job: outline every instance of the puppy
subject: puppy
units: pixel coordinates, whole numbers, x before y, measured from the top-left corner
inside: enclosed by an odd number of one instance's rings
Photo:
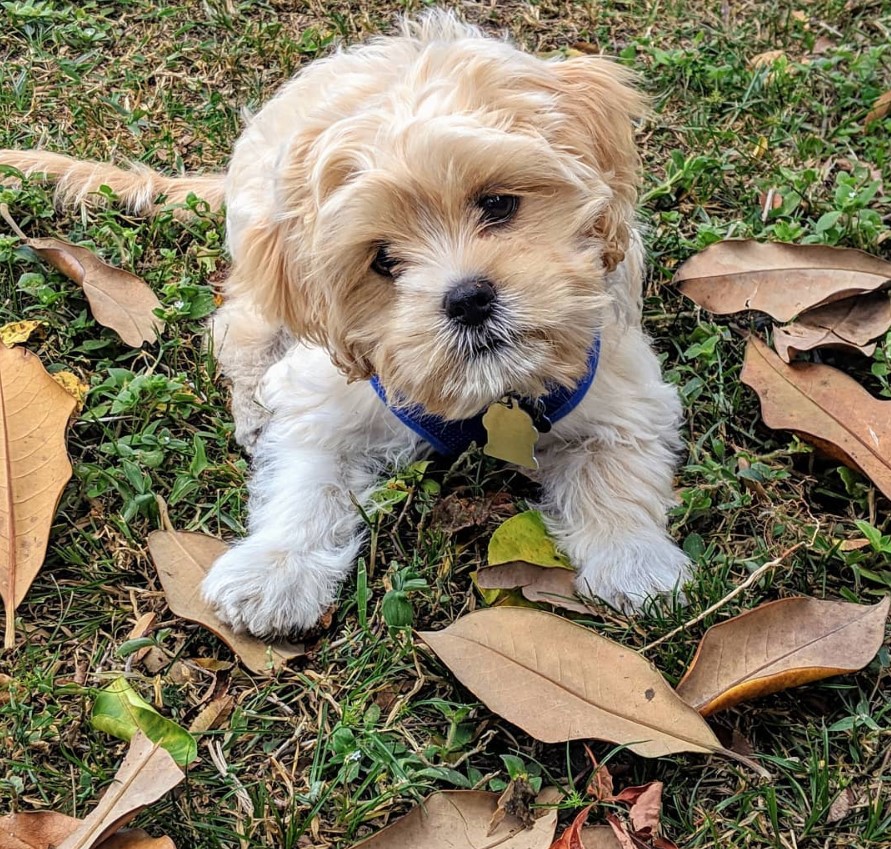
[[[662,380],[656,356],[641,326],[643,248],[634,217],[640,171],[632,124],[646,109],[628,71],[602,58],[543,61],[440,12],[403,24],[401,34],[336,53],[303,69],[252,119],[237,142],[227,174],[166,178],[149,171],[81,163],[42,152],[0,152],[0,161],[27,171],[47,171],[68,201],[82,199],[105,183],[133,210],[151,213],[160,194],[176,203],[193,191],[226,208],[232,268],[212,331],[220,365],[231,383],[237,439],[253,453],[248,534],[217,561],[203,584],[204,595],[232,628],[268,636],[311,627],[334,600],[362,545],[364,531],[355,503],[366,505],[382,472],[437,449],[454,454],[476,440],[490,453],[534,467],[547,527],[578,569],[577,588],[626,610],[680,586],[688,575],[688,561],[666,533],[681,410],[676,391]]]

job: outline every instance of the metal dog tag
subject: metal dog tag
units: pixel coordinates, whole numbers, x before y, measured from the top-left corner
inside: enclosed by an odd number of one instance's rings
[[[538,470],[538,463],[534,451],[539,435],[531,417],[513,398],[506,397],[491,405],[483,416],[482,422],[487,432],[487,442],[483,449],[486,455],[533,470]]]

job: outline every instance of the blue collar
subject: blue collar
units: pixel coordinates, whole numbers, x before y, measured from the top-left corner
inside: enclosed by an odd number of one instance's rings
[[[371,377],[371,384],[379,397],[388,407],[407,427],[426,441],[439,453],[446,456],[458,456],[474,442],[481,446],[486,443],[486,433],[482,421],[485,410],[470,418],[461,420],[448,420],[438,416],[428,414],[419,406],[394,406],[388,402],[386,392],[377,375]],[[531,401],[520,400],[521,406],[528,409],[540,432],[548,430],[552,424],[567,416],[583,399],[594,379],[597,370],[600,352],[600,338],[599,333],[594,339],[588,355],[587,371],[574,388],[558,387],[542,398]]]

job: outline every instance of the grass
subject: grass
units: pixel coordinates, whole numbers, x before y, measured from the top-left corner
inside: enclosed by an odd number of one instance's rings
[[[373,542],[342,597],[330,628],[312,639],[308,656],[271,681],[247,675],[210,633],[170,616],[146,552],[145,538],[159,523],[156,495],[165,498],[176,526],[230,537],[243,532],[246,462],[234,443],[225,397],[201,341],[202,323],[214,306],[212,285],[225,271],[221,217],[201,213],[184,225],[167,215],[145,223],[111,209],[60,215],[42,187],[0,191],[29,235],[61,235],[146,278],[164,302],[170,329],[159,346],[130,351],[92,320],[80,292],[0,234],[0,322],[39,318],[43,331],[27,343],[51,370],[74,370],[92,389],[68,440],[75,472],[58,511],[46,564],[18,612],[21,645],[0,657],[0,809],[52,809],[81,815],[113,774],[124,748],[88,725],[92,691],[122,672],[166,716],[187,725],[212,695],[229,692],[237,703],[224,729],[205,736],[187,782],[137,819],[153,834],[168,833],[180,847],[346,846],[406,809],[434,787],[502,787],[509,774],[501,755],[519,756],[532,771],[566,787],[587,762],[580,744],[545,747],[483,709],[405,629],[387,626],[385,598],[409,602],[415,628],[440,628],[481,603],[469,580],[493,529],[529,495],[528,485],[476,455],[396,479],[373,522]],[[677,681],[706,626],[769,599],[802,593],[869,603],[891,588],[891,571],[884,546],[844,552],[837,541],[862,536],[857,520],[888,532],[888,504],[865,479],[761,424],[755,398],[738,380],[746,317],[717,322],[691,308],[668,285],[674,268],[690,254],[725,236],[751,236],[854,246],[891,258],[891,118],[864,125],[873,99],[891,87],[891,1],[788,3],[610,0],[597,3],[515,2],[466,6],[466,15],[538,52],[595,44],[640,71],[656,112],[640,132],[647,174],[642,210],[651,258],[646,321],[685,404],[688,456],[679,474],[673,532],[698,564],[688,611],[653,610],[632,620],[607,611],[586,621],[599,632],[639,649],[725,595],[758,565],[803,542],[770,576],[701,624],[658,647],[650,659]],[[295,69],[340,42],[377,32],[414,3],[142,2],[0,2],[0,146],[46,146],[83,157],[131,156],[161,169],[221,167],[239,128],[241,107],[258,105]],[[746,740],[765,757],[775,779],[766,785],[724,761],[691,756],[648,761],[620,751],[610,761],[621,782],[665,781],[667,831],[686,847],[886,847],[891,844],[891,679],[887,647],[865,671],[740,706],[714,719],[719,736]],[[872,360],[830,358],[882,396],[891,398],[891,347],[886,340]],[[121,654],[137,616],[156,612],[151,667]],[[855,806],[840,822],[829,822],[828,807],[848,787]],[[477,525],[455,532],[448,517],[482,503]],[[764,197],[772,188],[781,206],[764,214]]]

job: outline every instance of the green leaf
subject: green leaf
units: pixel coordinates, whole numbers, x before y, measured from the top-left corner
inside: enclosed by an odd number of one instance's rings
[[[864,521],[860,520],[855,520],[855,524],[863,535],[869,542],[874,551],[879,552],[883,552],[883,543],[881,531]]]
[[[553,539],[549,536],[540,513],[536,511],[528,511],[509,518],[493,534],[488,547],[488,565],[492,566],[515,561],[521,561],[545,567],[573,568],[568,558],[557,549]]]
[[[387,625],[391,627],[407,627],[411,625],[413,620],[413,608],[404,591],[400,590],[392,590],[386,593],[382,601],[382,615]]]
[[[156,742],[170,754],[178,765],[185,766],[197,758],[197,742],[190,733],[172,721],[162,716],[133,689],[124,677],[113,681],[96,696],[90,724],[96,729],[127,741],[131,739],[137,731],[142,731],[152,742]]]
[[[521,777],[526,777],[527,773],[525,763],[518,757],[511,755],[500,755],[509,776],[513,781]]]
[[[698,562],[702,557],[706,550],[705,542],[700,534],[693,532],[686,537],[683,544],[684,551],[694,562]]]

